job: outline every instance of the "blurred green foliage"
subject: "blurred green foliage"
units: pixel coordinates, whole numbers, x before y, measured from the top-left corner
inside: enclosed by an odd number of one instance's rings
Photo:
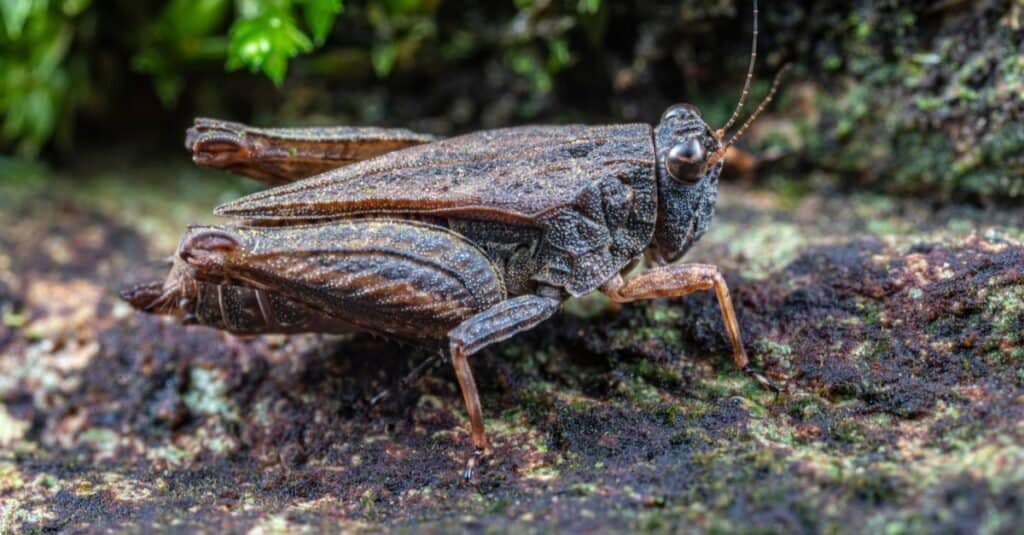
[[[749,54],[750,0],[647,0],[627,3],[589,0],[167,0],[0,0],[0,148],[31,158],[43,151],[54,161],[88,157],[83,145],[105,148],[112,144],[174,148],[185,124],[195,115],[214,115],[266,125],[357,124],[399,125],[443,135],[526,122],[653,122],[667,105],[684,100],[699,105],[710,125],[721,125],[734,109]],[[762,173],[798,177],[827,175],[833,184],[900,194],[993,201],[1024,199],[1024,0],[838,2],[802,0],[762,5],[759,57],[751,103],[766,94],[772,72],[788,60],[796,65],[768,114],[741,140]]]
[[[156,93],[165,105],[174,105],[182,89],[184,65],[195,62],[221,61],[231,70],[244,68],[264,74],[280,86],[284,79],[289,60],[299,54],[313,51],[315,45],[323,45],[343,7],[340,0],[171,0],[165,3],[142,1],[145,18],[150,21],[124,45],[133,51],[132,68],[153,77]],[[91,89],[87,72],[91,42],[95,40],[99,20],[88,0],[0,0],[0,15],[3,21],[3,32],[0,36],[0,75],[4,83],[0,91],[0,108],[5,118],[2,132],[5,142],[14,144],[21,155],[33,156],[57,129],[59,118],[73,116],[69,111],[79,104],[84,93]],[[80,46],[79,54],[69,54],[74,44]],[[303,28],[296,19],[300,12],[305,22]],[[382,2],[390,4],[405,4],[409,2]]]
[[[81,99],[85,65],[76,58],[69,57],[68,53],[77,32],[87,32],[91,29],[75,27],[81,14],[89,7],[89,0],[68,0],[50,2],[46,0],[0,0],[0,14],[3,31],[0,35],[0,113],[3,117],[2,136],[5,141],[17,143],[20,154],[34,155],[52,135],[59,119]]]
[[[185,88],[188,71],[204,64],[220,63],[226,71],[245,70],[264,75],[280,89],[284,83],[291,59],[323,49],[323,65],[336,66],[338,57],[350,54],[352,41],[365,41],[355,44],[377,77],[388,77],[401,62],[412,62],[425,42],[441,50],[446,60],[457,60],[473,54],[481,39],[467,30],[454,31],[440,40],[437,13],[441,0],[367,0],[346,11],[343,0],[222,0],[116,1],[103,5],[85,0],[0,0],[0,79],[0,112],[3,116],[2,141],[23,156],[33,157],[56,133],[69,133],[75,110],[108,89],[89,72],[103,57],[104,47],[114,40],[116,61],[128,56],[131,70],[151,77],[154,91],[165,107],[175,106]],[[552,86],[551,75],[568,65],[572,57],[565,34],[576,25],[576,16],[595,16],[601,9],[601,0],[577,0],[560,4],[546,0],[518,0],[509,3],[508,30],[498,40],[510,69],[529,80],[536,92],[548,92]],[[354,29],[357,36],[352,40],[345,32]],[[332,34],[340,37],[331,45]]]

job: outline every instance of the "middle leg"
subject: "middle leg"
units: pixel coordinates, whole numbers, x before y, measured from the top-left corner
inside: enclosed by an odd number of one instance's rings
[[[532,328],[552,315],[559,308],[560,300],[554,298],[535,295],[524,295],[498,303],[490,308],[467,319],[449,333],[451,356],[470,419],[474,450],[474,455],[470,460],[464,473],[465,480],[471,478],[477,460],[483,453],[487,446],[482,411],[476,386],[467,357],[489,345],[506,339],[518,333]]]

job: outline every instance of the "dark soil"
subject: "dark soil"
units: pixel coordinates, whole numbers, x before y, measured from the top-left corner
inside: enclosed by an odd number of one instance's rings
[[[142,217],[138,211],[114,211],[101,195],[70,194],[44,180],[38,187],[21,186],[0,215],[0,443],[0,531],[211,530],[375,530],[398,527],[436,531],[502,529],[760,529],[772,532],[851,531],[1011,532],[1017,529],[1024,492],[1024,337],[1024,233],[1015,214],[948,206],[937,212],[913,202],[862,196],[790,198],[727,186],[716,226],[691,258],[721,264],[733,291],[748,349],[761,368],[788,391],[770,395],[732,367],[713,296],[705,294],[620,308],[590,297],[534,330],[482,353],[474,361],[493,448],[471,483],[459,477],[471,444],[454,373],[442,364],[376,406],[368,402],[431,354],[366,336],[327,338],[310,335],[241,339],[136,314],[115,298],[120,286],[160,274],[161,243],[173,242],[173,216]],[[182,200],[187,212],[208,203]]]

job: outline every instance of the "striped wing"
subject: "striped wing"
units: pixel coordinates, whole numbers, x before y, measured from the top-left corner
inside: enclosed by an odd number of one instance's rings
[[[218,207],[216,214],[256,221],[336,219],[363,214],[422,214],[534,224],[546,214],[576,202],[580,196],[594,181],[609,177],[631,177],[653,172],[653,143],[650,126],[642,124],[604,126],[528,126],[478,132],[396,151],[296,182],[256,193]]]

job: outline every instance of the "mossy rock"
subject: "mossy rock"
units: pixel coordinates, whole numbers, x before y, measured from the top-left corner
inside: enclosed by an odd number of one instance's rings
[[[626,307],[592,306],[581,315],[567,313],[473,358],[493,447],[471,483],[459,475],[470,446],[458,384],[448,366],[440,366],[377,406],[368,401],[428,355],[373,338],[265,337],[244,340],[136,314],[115,299],[116,288],[164,269],[144,259],[162,257],[179,212],[205,211],[212,202],[199,198],[162,213],[122,212],[87,189],[117,178],[81,180],[73,191],[40,178],[39,188],[22,188],[19,205],[0,213],[0,443],[0,526],[15,532],[125,530],[309,531],[450,530],[630,530],[898,532],[1013,531],[1024,494],[1024,374],[1024,232],[1017,213],[952,205],[935,212],[929,204],[865,196],[803,194],[799,198],[725,185],[717,226],[688,258],[722,265],[733,294],[750,354],[768,376],[788,389],[779,395],[766,392],[732,366],[715,300],[706,293]],[[125,195],[145,196],[135,174],[121,185]],[[777,229],[786,254],[770,252]]]

